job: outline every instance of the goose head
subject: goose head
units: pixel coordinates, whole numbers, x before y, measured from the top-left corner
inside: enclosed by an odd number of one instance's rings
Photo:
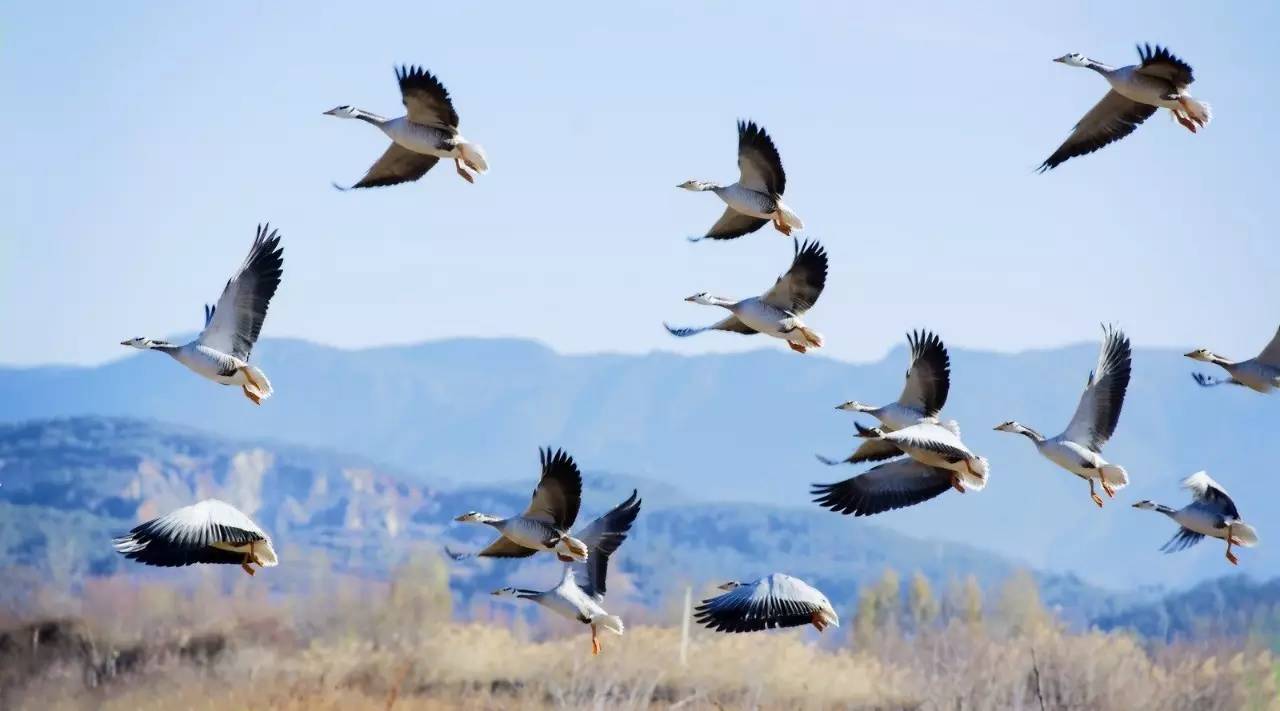
[[[693,180],[687,180],[676,187],[691,191],[705,191],[716,187],[715,184],[707,181]]]
[[[714,306],[732,303],[725,299],[712,295],[707,292],[699,292],[684,299],[687,302],[705,305],[710,305]]]
[[[1070,66],[1083,67],[1088,67],[1091,61],[1083,55],[1078,53],[1069,53],[1053,60],[1055,62],[1066,64]]]
[[[999,431],[1013,433],[1020,433],[1023,428],[1021,424],[1015,421],[1007,421],[993,428],[995,431]]]
[[[1157,510],[1157,505],[1153,502],[1149,500],[1144,500],[1133,503],[1131,507],[1143,510]]]
[[[491,595],[497,597],[504,597],[519,598],[519,592],[516,588],[510,587],[503,587],[492,592]]]
[[[340,118],[353,119],[358,118],[360,113],[359,110],[349,105],[342,105],[325,112],[324,115],[334,116]]]
[[[165,345],[165,342],[143,337],[137,337],[121,341],[120,345],[145,350],[151,349],[158,345]]]
[[[1207,349],[1199,348],[1183,355],[1194,360],[1205,362],[1214,362],[1217,357],[1216,355]]]
[[[743,583],[736,581],[729,581],[724,583],[717,586],[717,589],[725,591],[731,591],[743,585]]]
[[[463,522],[486,523],[494,522],[502,520],[498,517],[474,511],[470,511],[454,518],[455,522]]]
[[[853,412],[865,412],[876,409],[868,405],[855,401],[848,401],[835,407],[839,410]]]

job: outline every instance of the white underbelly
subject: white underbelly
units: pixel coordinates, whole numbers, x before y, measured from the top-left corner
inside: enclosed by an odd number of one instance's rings
[[[740,305],[734,312],[738,319],[748,326],[763,334],[784,340],[804,343],[804,338],[798,327],[804,324],[800,319],[788,315],[780,310],[758,301],[749,301]]]
[[[1047,459],[1064,469],[1084,478],[1099,478],[1098,468],[1103,462],[1101,458],[1071,443],[1057,442],[1052,441],[1039,448],[1040,453]]]
[[[450,158],[455,157],[460,157],[461,153],[456,146],[445,146],[445,133],[433,128],[411,124],[402,118],[390,121],[381,128],[385,134],[398,145],[416,153]]]
[[[737,212],[762,219],[771,219],[774,214],[771,202],[765,196],[735,184],[718,191],[719,197],[730,207]]]

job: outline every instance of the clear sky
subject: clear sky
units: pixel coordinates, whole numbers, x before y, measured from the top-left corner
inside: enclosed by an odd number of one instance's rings
[[[773,134],[788,173],[787,199],[832,255],[828,287],[808,320],[828,337],[827,355],[847,359],[877,358],[912,327],[932,327],[952,345],[1014,351],[1098,338],[1099,321],[1119,321],[1139,345],[1204,345],[1238,358],[1255,355],[1277,326],[1277,155],[1274,29],[1280,25],[1280,4],[1150,3],[709,3],[497,3],[343,3],[317,10],[312,3],[6,3],[0,26],[0,364],[93,363],[125,355],[120,339],[192,332],[249,246],[256,222],[269,220],[284,233],[286,273],[263,332],[352,348],[466,335],[535,337],[563,352],[711,351],[782,345],[723,333],[676,341],[660,325],[710,323],[719,313],[680,300],[701,289],[736,298],[761,292],[788,263],[792,246],[771,228],[729,243],[689,244],[723,209],[716,197],[675,189],[685,179],[735,180],[735,119],[753,117]],[[1164,42],[1197,70],[1193,92],[1215,106],[1215,122],[1195,137],[1161,113],[1124,141],[1041,176],[1033,171],[1107,88],[1101,77],[1049,61],[1074,50],[1115,65],[1133,63],[1135,41]],[[464,134],[486,147],[492,171],[469,186],[444,163],[415,184],[341,194],[329,185],[356,181],[388,143],[374,127],[321,115],[341,103],[393,116],[402,111],[392,66],[418,63],[438,74],[454,96]]]

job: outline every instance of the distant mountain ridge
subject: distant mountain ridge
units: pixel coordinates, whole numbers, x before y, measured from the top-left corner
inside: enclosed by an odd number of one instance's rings
[[[1265,577],[1280,575],[1280,557],[1269,553],[1267,525],[1280,511],[1268,472],[1275,440],[1270,436],[1280,400],[1234,390],[1196,388],[1189,375],[1197,366],[1170,349],[1135,349],[1133,379],[1116,437],[1106,446],[1107,457],[1127,467],[1134,483],[1100,511],[1089,502],[1084,483],[1042,459],[1025,439],[989,429],[1012,418],[1051,434],[1066,425],[1097,354],[1096,343],[1010,355],[951,349],[953,382],[945,416],[959,420],[970,448],[992,460],[992,484],[978,495],[945,494],[927,504],[865,520],[840,517],[809,503],[809,483],[839,480],[862,469],[820,465],[812,454],[845,455],[854,446],[851,415],[831,409],[848,398],[878,403],[896,399],[906,363],[905,347],[896,348],[878,363],[850,364],[776,349],[728,355],[561,355],[530,341],[461,339],[350,352],[297,341],[265,340],[254,354],[277,388],[277,395],[259,409],[154,354],[140,354],[98,367],[0,369],[0,422],[83,414],[139,417],[187,425],[226,436],[338,449],[426,480],[478,483],[519,479],[529,472],[529,453],[546,443],[567,447],[592,471],[622,472],[677,486],[698,499],[774,503],[805,509],[852,538],[870,524],[927,539],[965,542],[1047,570],[1074,574],[1093,583],[1120,588],[1188,584],[1226,571],[1212,540],[1179,555],[1163,556],[1155,550],[1174,530],[1168,519],[1126,506],[1142,497],[1176,505],[1185,500],[1175,483],[1189,472],[1206,468],[1232,491],[1245,517],[1257,523],[1264,544],[1243,554],[1241,571]]]

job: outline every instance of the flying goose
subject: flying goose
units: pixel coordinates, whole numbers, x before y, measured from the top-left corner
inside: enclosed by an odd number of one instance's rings
[[[245,262],[226,284],[216,306],[205,305],[205,327],[195,340],[181,346],[162,340],[140,337],[121,341],[121,345],[166,353],[197,374],[220,384],[241,386],[245,396],[257,405],[272,394],[273,389],[265,374],[258,368],[248,363],[251,351],[260,333],[270,302],[281,280],[283,268],[283,252],[277,231],[264,224],[258,226],[256,236]]]
[[[881,427],[867,428],[855,422],[858,437],[889,442],[920,465],[947,471],[950,485],[960,492],[979,491],[985,488],[989,472],[989,460],[971,452],[962,441],[958,424],[954,421],[940,422],[933,418],[925,418],[908,427],[892,431]],[[869,477],[855,484],[851,480],[833,485],[816,485],[813,494],[826,494],[828,489],[841,489],[840,498],[845,499],[849,487],[876,487],[877,502],[863,504],[868,510],[888,505],[896,496],[900,501],[903,494],[895,492],[908,492],[905,497],[917,499],[911,503],[918,503],[938,494],[921,497],[920,484],[903,483],[902,479],[924,477],[934,484],[937,472],[928,472],[904,464],[896,468],[885,466],[875,468],[860,476]]]
[[[731,315],[712,325],[700,328],[676,328],[664,323],[664,327],[672,334],[679,337],[687,337],[710,330],[728,331],[744,334],[763,333],[786,341],[793,350],[801,353],[823,345],[822,335],[803,324],[802,317],[816,302],[824,288],[828,265],[827,254],[819,243],[806,241],[803,247],[796,241],[793,261],[788,271],[777,279],[773,287],[762,296],[735,301],[700,292],[684,300],[688,302],[727,308]]]
[[[554,551],[559,559],[566,562],[587,559],[588,549],[583,541],[569,533],[579,513],[582,484],[580,471],[571,456],[559,449],[555,451],[540,448],[541,478],[532,495],[530,504],[522,514],[506,518],[471,511],[456,517],[454,521],[480,523],[496,528],[500,536],[484,549],[474,554],[459,554],[445,549],[455,560],[470,557],[521,558],[533,555],[539,551]]]
[[[1096,493],[1095,481],[1099,482],[1109,497],[1129,483],[1126,470],[1121,466],[1107,462],[1101,455],[1101,448],[1112,436],[1117,425],[1131,373],[1131,349],[1129,339],[1118,329],[1104,325],[1104,339],[1096,368],[1091,372],[1075,413],[1065,430],[1054,438],[1047,438],[1038,432],[1015,421],[1006,421],[994,430],[1022,434],[1033,442],[1040,454],[1054,463],[1088,481],[1091,498],[1100,508],[1104,500]]]
[[[730,581],[719,586],[724,593],[703,601],[695,610],[695,621],[715,631],[733,633],[761,631],[766,629],[795,627],[812,624],[820,633],[828,626],[839,627],[839,618],[826,596],[818,590],[801,580],[781,573],[774,573],[751,582]]]
[[[256,573],[250,564],[255,563],[261,567],[274,567],[279,563],[269,537],[243,513],[227,503],[214,499],[206,499],[196,504],[184,507],[136,526],[127,535],[113,540],[113,547],[127,558],[147,565],[167,567],[185,566],[199,563],[222,564],[238,564],[251,576]]]
[[[465,139],[458,131],[459,118],[448,92],[441,82],[429,72],[417,66],[401,67],[395,70],[407,115],[390,119],[347,105],[339,106],[324,113],[338,118],[362,120],[381,129],[393,142],[353,188],[385,186],[418,180],[442,158],[453,158],[457,174],[473,184],[475,179],[463,166],[482,174],[489,168],[482,147]]]
[[[738,162],[741,178],[735,183],[725,187],[709,181],[689,180],[677,186],[690,191],[712,191],[729,206],[720,218],[702,238],[690,238],[693,242],[704,238],[719,239],[732,239],[754,232],[771,220],[775,228],[786,235],[790,235],[793,229],[804,229],[800,218],[781,201],[786,185],[786,176],[776,147],[764,129],[749,121],[738,121]]]
[[[1239,563],[1232,551],[1233,546],[1252,547],[1259,543],[1256,529],[1242,521],[1235,504],[1225,490],[1203,470],[1188,477],[1182,482],[1182,486],[1192,493],[1193,502],[1180,510],[1146,500],[1133,504],[1135,508],[1157,511],[1172,518],[1182,528],[1160,549],[1167,553],[1183,550],[1201,541],[1206,535],[1226,541],[1226,558],[1233,566]]]
[[[1224,384],[1242,385],[1258,392],[1267,393],[1280,386],[1280,329],[1258,356],[1245,361],[1233,362],[1206,349],[1201,348],[1186,354],[1186,357],[1199,361],[1217,364],[1231,376],[1227,379],[1217,378],[1200,373],[1194,373],[1193,377],[1201,386],[1208,387]]]
[[[949,357],[941,338],[928,331],[918,331],[908,335],[910,350],[910,362],[903,389],[897,401],[877,408],[851,400],[836,407],[840,410],[865,413],[877,418],[888,432],[907,427],[924,418],[936,418],[944,407],[949,391]],[[867,440],[851,455],[842,462],[847,463],[858,463],[866,461],[878,461],[898,456],[901,451],[891,443],[883,440]],[[828,465],[843,463],[819,455],[818,459]]]
[[[493,592],[494,596],[531,600],[560,615],[591,626],[593,655],[599,655],[601,648],[598,633],[600,627],[619,635],[624,633],[622,618],[608,613],[603,606],[606,589],[606,578],[609,558],[625,540],[641,506],[637,491],[633,490],[632,495],[624,502],[594,521],[578,534],[589,551],[587,561],[565,565],[561,580],[554,588],[544,591],[505,587]]]
[[[1054,168],[1071,158],[1088,154],[1127,136],[1160,108],[1169,109],[1175,119],[1193,133],[1211,121],[1211,110],[1207,103],[1192,98],[1187,88],[1193,81],[1192,68],[1164,47],[1138,46],[1140,64],[1114,68],[1074,52],[1052,60],[1072,66],[1090,68],[1103,76],[1112,88],[1075,126],[1070,136],[1039,168],[1040,173]]]

